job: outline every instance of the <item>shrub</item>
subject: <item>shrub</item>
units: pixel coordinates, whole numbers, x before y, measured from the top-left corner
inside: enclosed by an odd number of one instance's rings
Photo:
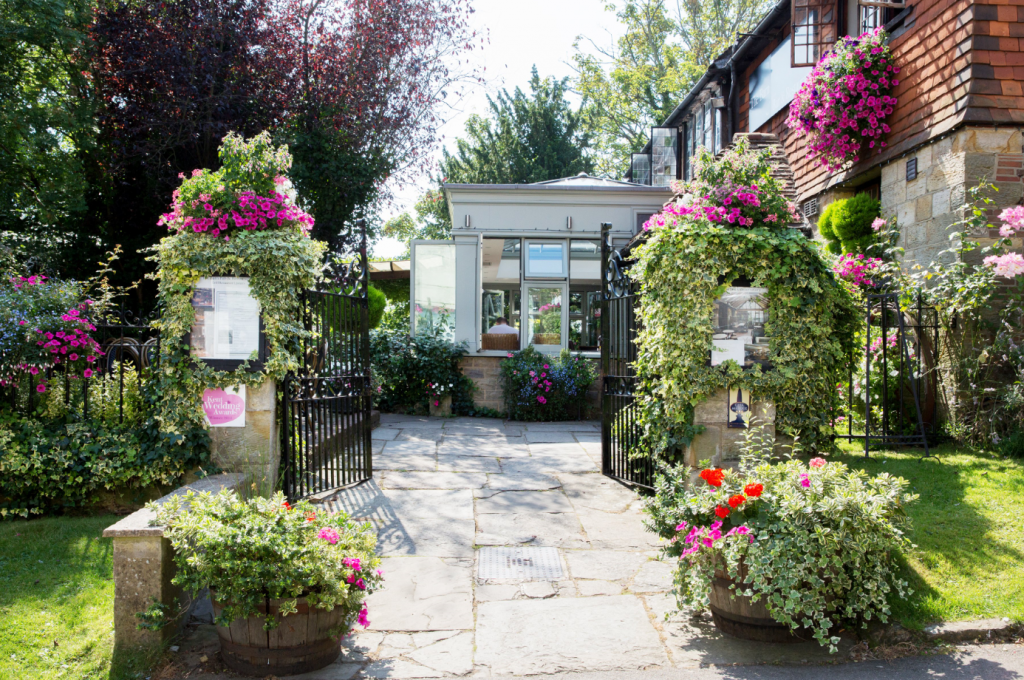
[[[368,286],[368,293],[369,323],[369,328],[374,329],[380,325],[387,305],[387,298],[383,292],[373,286]]]
[[[647,503],[648,527],[670,542],[663,551],[679,563],[674,589],[679,605],[699,609],[707,604],[715,570],[725,570],[733,580],[735,592],[763,602],[773,618],[795,630],[810,627],[816,640],[834,650],[839,638],[830,636],[840,623],[866,623],[875,618],[886,621],[890,613],[888,597],[909,595],[907,583],[899,577],[897,559],[911,545],[905,535],[908,523],[903,507],[917,497],[906,492],[907,481],[884,473],[873,477],[840,463],[814,458],[808,464],[787,455],[783,461],[773,461],[774,438],[755,426],[748,431],[738,470],[706,469],[691,483],[688,465],[663,470],[656,481],[656,496]]]
[[[591,361],[579,355],[573,357],[568,350],[564,350],[556,357],[542,354],[531,346],[518,352],[508,354],[508,358],[501,362],[501,380],[508,416],[511,420],[536,421],[551,421],[579,419],[586,408],[586,392],[596,377],[596,369]]]
[[[819,233],[826,239],[828,251],[834,254],[865,254],[877,240],[877,235],[872,225],[880,213],[880,203],[866,194],[858,194],[851,198],[837,200],[827,206],[818,220]]]
[[[383,579],[375,552],[376,534],[371,524],[356,525],[343,513],[332,514],[303,500],[291,507],[280,492],[270,499],[258,497],[244,501],[232,492],[224,491],[216,495],[207,493],[176,496],[162,506],[148,505],[157,512],[157,520],[166,526],[165,535],[173,547],[177,572],[172,582],[193,593],[207,587],[224,607],[217,619],[218,625],[229,626],[236,619],[260,616],[259,607],[269,599],[292,600],[281,605],[282,619],[296,612],[296,598],[305,597],[311,606],[330,612],[339,606],[344,609],[343,631],[333,631],[332,636],[350,629],[357,620],[368,627],[365,597],[378,588]],[[270,631],[282,623],[267,612],[263,628]]]
[[[472,382],[462,374],[459,364],[466,351],[465,343],[453,343],[440,334],[411,336],[400,331],[376,330],[371,332],[371,364],[377,388],[375,403],[383,411],[426,410],[429,400],[439,401],[442,397],[452,395],[454,406],[471,404]]]
[[[209,438],[205,429],[197,428],[179,434],[161,433],[156,421],[150,418],[140,423],[127,421],[122,424],[70,419],[49,421],[6,413],[0,415],[0,517],[53,514],[69,510],[86,508],[96,501],[100,491],[128,488],[141,489],[154,484],[173,485],[185,473],[209,461]]]
[[[998,442],[998,449],[1001,454],[1008,457],[1017,458],[1024,458],[1024,430],[1015,430]]]

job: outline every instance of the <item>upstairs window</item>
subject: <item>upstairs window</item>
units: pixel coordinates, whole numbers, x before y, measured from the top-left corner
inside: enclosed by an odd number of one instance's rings
[[[651,155],[643,153],[633,153],[631,157],[631,179],[633,183],[643,185],[651,185]]]
[[[679,134],[677,129],[673,127],[653,127],[651,135],[652,160],[651,164],[652,176],[652,185],[666,187],[677,178],[678,152],[678,142]]]
[[[835,43],[837,31],[837,0],[793,0],[791,6],[791,23],[793,30],[791,61],[791,67],[806,66],[813,66],[830,46]]]

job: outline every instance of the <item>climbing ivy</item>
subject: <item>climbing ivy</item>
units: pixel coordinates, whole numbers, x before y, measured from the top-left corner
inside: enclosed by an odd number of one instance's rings
[[[302,221],[269,219],[266,229],[233,228],[228,239],[205,232],[179,228],[176,234],[162,239],[154,249],[161,317],[154,325],[161,331],[161,364],[155,376],[162,398],[160,419],[164,430],[177,432],[202,422],[201,395],[204,389],[244,384],[253,388],[267,379],[278,380],[300,367],[303,339],[309,336],[302,323],[301,292],[314,286],[320,274],[326,244],[310,239]],[[260,371],[251,371],[248,361],[234,371],[221,371],[191,357],[186,339],[195,319],[192,304],[193,290],[201,278],[215,276],[249,277],[250,292],[259,305],[269,348],[267,359]],[[256,167],[265,169],[266,177],[214,186],[213,191],[237,192],[242,197],[262,185],[288,187],[287,179],[277,174],[291,165],[287,147],[275,148],[259,136],[249,143],[227,138],[221,150],[224,177],[231,176],[232,163],[238,165],[251,175]],[[174,196],[185,193],[189,182],[205,180],[212,173],[197,171]],[[287,205],[292,205],[293,197],[275,193]],[[229,206],[233,196],[221,200]]]
[[[642,286],[639,311],[637,374],[639,402],[647,443],[652,453],[665,457],[689,443],[697,432],[693,424],[694,407],[722,388],[741,386],[757,399],[771,400],[777,407],[776,426],[782,434],[797,435],[811,448],[827,447],[832,430],[830,409],[840,369],[846,366],[858,318],[851,296],[837,281],[815,244],[785,224],[794,214],[779,216],[779,185],[772,177],[768,154],[753,154],[742,145],[718,160],[706,153],[697,159],[695,181],[678,185],[679,198],[649,224],[656,225],[646,242],[635,250],[637,261],[630,273]],[[711,367],[713,303],[739,277],[768,290],[769,318],[766,325],[772,369],[743,369],[734,361]],[[729,211],[740,204],[744,207],[735,220],[729,220]]]

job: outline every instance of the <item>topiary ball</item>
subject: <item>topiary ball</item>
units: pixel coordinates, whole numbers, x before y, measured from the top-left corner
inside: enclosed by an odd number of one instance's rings
[[[876,236],[871,226],[872,222],[880,215],[880,202],[865,194],[859,194],[851,198],[835,201],[830,207],[835,206],[831,215],[831,227],[836,237],[842,244],[843,252],[857,254],[864,253],[866,249],[876,241]]]
[[[383,292],[371,285],[368,288],[368,307],[369,327],[372,329],[377,328],[383,317],[385,309],[387,305],[387,298]]]

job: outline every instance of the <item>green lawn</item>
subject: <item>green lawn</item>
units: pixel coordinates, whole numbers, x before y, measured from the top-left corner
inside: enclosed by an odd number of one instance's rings
[[[108,515],[95,517],[56,518],[0,522],[0,680],[34,680],[55,678],[77,680],[109,678],[113,640],[112,610],[114,591],[112,572],[112,541],[101,538],[102,530],[117,521],[118,517]]]
[[[905,626],[915,628],[940,620],[956,620],[992,617],[1024,618],[1024,461],[1001,458],[995,454],[958,450],[950,444],[935,449],[938,459],[919,460],[920,452],[873,452],[866,461],[858,447],[842,444],[847,453],[836,458],[870,473],[887,472],[908,479],[911,489],[921,497],[907,509],[914,523],[910,538],[918,547],[908,558],[908,579],[915,592],[908,600],[894,603],[894,612]]]

